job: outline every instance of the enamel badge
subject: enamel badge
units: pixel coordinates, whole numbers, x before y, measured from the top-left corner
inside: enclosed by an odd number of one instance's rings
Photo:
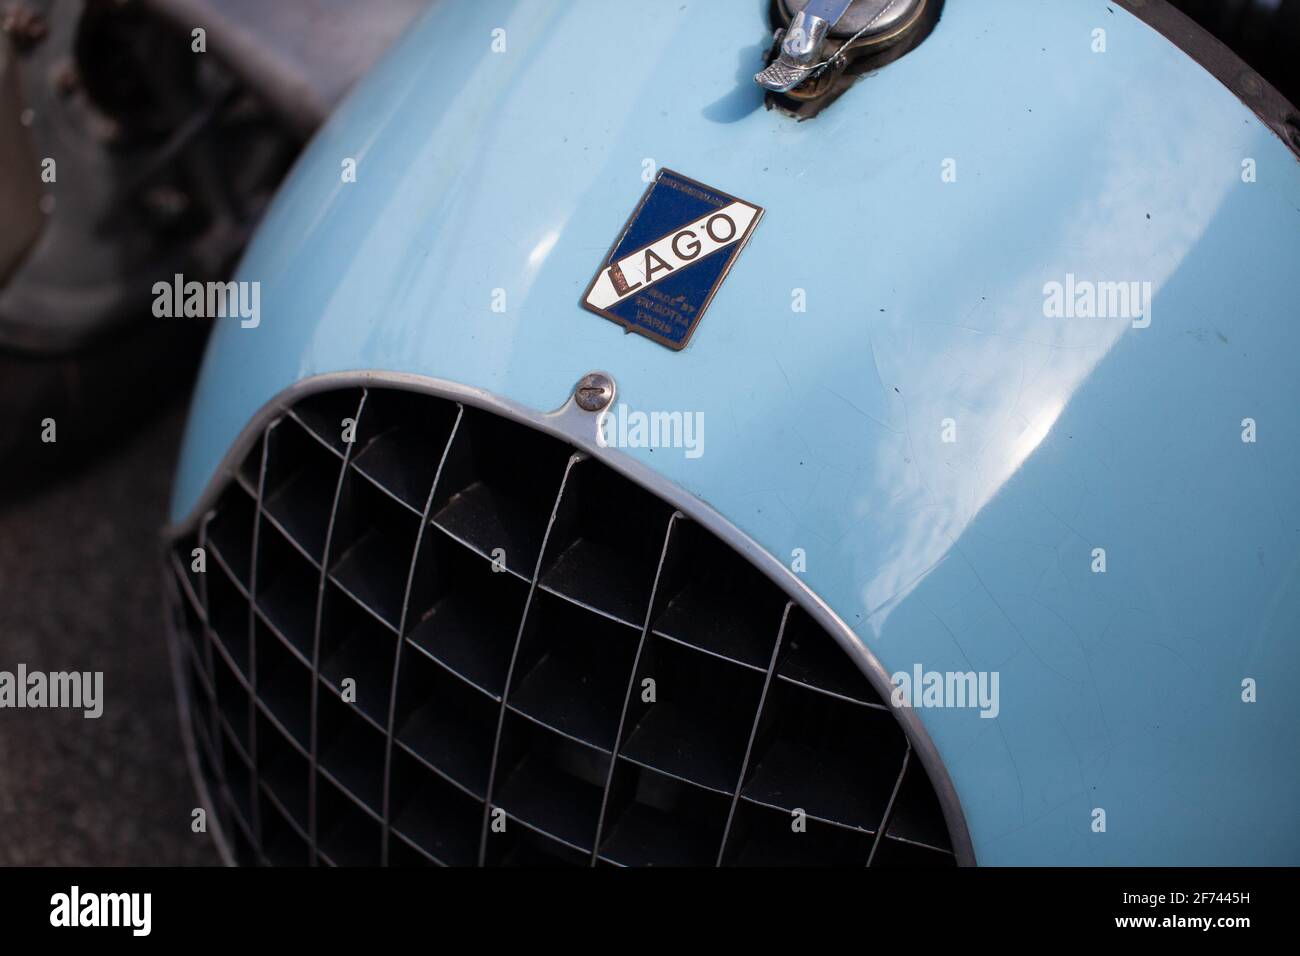
[[[718,289],[762,216],[763,209],[667,169],[661,169],[637,206],[582,299],[582,306],[677,351],[684,348]]]

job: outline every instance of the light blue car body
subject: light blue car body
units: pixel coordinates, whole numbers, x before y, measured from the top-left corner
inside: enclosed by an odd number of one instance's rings
[[[783,562],[805,553],[803,578],[890,671],[997,671],[1000,711],[991,719],[968,707],[918,710],[953,780],[980,864],[1295,864],[1300,862],[1300,467],[1300,163],[1251,111],[1174,45],[1123,10],[1100,1],[948,2],[933,35],[804,123],[767,108],[751,78],[771,37],[766,0],[595,3],[453,2],[439,3],[352,95],[304,154],[249,250],[236,278],[261,283],[260,324],[219,321],[197,388],[171,507],[176,523],[193,512],[237,436],[278,392],[323,373],[377,370],[465,383],[541,413],[560,407],[584,372],[608,369],[629,408],[703,412],[704,454],[629,448],[626,452],[707,503]],[[656,169],[662,165],[765,208],[765,215],[684,352],[673,352],[580,308],[579,299]],[[1148,280],[1153,298],[1145,316],[1094,318],[1047,315],[1045,283]]]

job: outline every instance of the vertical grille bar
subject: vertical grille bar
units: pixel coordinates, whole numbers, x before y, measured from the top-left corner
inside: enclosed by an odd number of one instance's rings
[[[210,686],[214,686],[215,675],[211,636],[209,632],[211,619],[205,562],[205,573],[199,577],[198,583],[199,591],[198,595],[203,618],[202,649],[204,664]],[[211,512],[200,523],[197,546],[204,551],[206,563],[207,539],[207,527]],[[214,691],[210,699],[211,721],[210,726],[214,729],[218,726],[216,720],[216,700]],[[194,560],[191,554],[182,557],[182,562]]]
[[[310,866],[317,866],[319,849],[317,802],[318,778],[319,713],[318,708],[320,684],[320,641],[324,600],[328,585],[332,540],[339,503],[355,442],[349,442],[341,461],[327,527],[318,587],[313,631],[310,700],[310,774],[308,782],[308,811],[310,846]],[[354,438],[360,426],[368,392],[363,389],[354,414]]]
[[[568,460],[564,475],[556,494],[534,568],[529,581],[529,589],[515,638],[500,703],[485,796],[485,803],[479,845],[478,863],[480,867],[485,865],[490,822],[493,805],[492,800],[500,753],[502,733],[507,712],[507,705],[520,645],[537,588],[543,561],[546,557],[548,541],[567,485],[575,466],[587,460],[587,456],[581,453],[574,453]]]
[[[261,776],[258,742],[258,710],[257,706],[259,683],[257,662],[256,611],[258,576],[258,543],[262,520],[262,505],[266,472],[268,432],[263,432],[261,439],[261,455],[249,559],[249,595],[248,618],[249,680],[253,691],[249,700],[250,754],[253,762],[254,773],[252,803],[253,823],[257,852],[264,853],[264,839],[261,822],[259,793]]]
[[[740,772],[731,800],[717,856],[716,865],[721,866],[734,819],[736,808],[745,780],[768,694],[780,654],[787,624],[795,603],[788,602],[783,611],[776,640],[766,672],[762,689],[755,712]]]
[[[608,771],[602,794],[590,865],[595,866],[599,856],[609,797],[615,773],[618,766],[618,756],[631,697],[636,691],[636,678],[645,646],[656,610],[656,600],[666,557],[670,548],[674,532],[679,522],[689,520],[678,510],[670,517],[664,538],[636,651],[629,674]]]
[[[909,739],[899,773],[897,777],[881,823],[873,841],[871,851],[866,864],[869,868],[874,863],[877,853],[885,838],[909,765],[912,755],[912,747]]]
[[[400,667],[407,630],[408,615],[414,577],[424,535],[429,532],[431,513],[445,464],[464,416],[464,406],[457,403],[456,416],[438,462],[422,512],[420,528],[417,533],[405,584],[398,630],[390,689],[385,746],[382,806],[382,829],[381,864],[387,867],[389,860],[391,816],[392,760]]]
[[[210,724],[214,736],[213,745],[216,770],[220,777],[216,791],[212,793],[213,799],[218,799],[220,787],[228,788],[228,777],[225,766],[226,748],[220,744],[221,725],[216,690],[216,674],[213,657],[213,641],[211,631],[211,612],[209,595],[206,558],[208,549],[207,532],[209,523],[214,513],[209,511],[200,522],[197,546],[203,550],[205,558],[205,571],[199,578],[200,599],[203,613],[204,624],[203,644],[205,663],[212,688],[209,702]]]

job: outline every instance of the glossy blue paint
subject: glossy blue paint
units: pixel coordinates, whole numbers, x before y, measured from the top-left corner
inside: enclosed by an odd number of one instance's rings
[[[308,150],[249,251],[238,277],[263,283],[260,327],[221,326],[207,355],[177,480],[173,517],[189,513],[240,428],[279,390],[316,373],[377,368],[466,382],[542,412],[559,406],[583,372],[609,369],[632,408],[704,412],[705,454],[693,460],[667,450],[629,452],[714,506],[777,556],[807,550],[807,580],[890,669],[998,670],[1002,705],[996,720],[958,709],[921,711],[962,798],[980,863],[1300,863],[1300,657],[1299,326],[1292,283],[1300,272],[1300,165],[1240,102],[1168,42],[1119,8],[1096,2],[949,3],[933,36],[804,124],[765,109],[751,80],[767,40],[766,0],[645,3],[441,3],[359,89]],[[767,208],[766,215],[687,348],[677,354],[581,310],[578,298],[643,189],[642,165],[670,167]],[[1066,279],[1151,281],[1150,323],[1044,316],[1044,285]],[[358,159],[358,183],[339,182],[344,157]],[[507,53],[489,52],[493,28],[506,28]],[[1240,701],[1245,677],[1258,680],[1258,703]],[[1094,807],[1106,809],[1107,833],[1090,832]],[[1240,440],[1245,417],[1258,421],[1258,442]],[[1107,29],[1107,52],[1090,50],[1095,27]],[[1106,573],[1092,573],[1093,549],[1106,549]],[[1254,159],[1259,181],[1242,182],[1244,159]],[[794,289],[805,289],[807,311],[791,311]],[[491,311],[496,288],[506,290],[506,312]],[[955,160],[956,182],[942,180],[945,159]]]

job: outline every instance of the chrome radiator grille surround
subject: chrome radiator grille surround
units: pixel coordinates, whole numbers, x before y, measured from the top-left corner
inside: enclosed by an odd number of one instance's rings
[[[620,473],[551,435],[471,405],[397,388],[356,387],[317,392],[270,422],[208,512],[170,545],[168,576],[180,687],[199,772],[222,836],[235,862],[300,865],[741,864],[951,865],[955,858],[938,797],[903,728],[856,664],[800,605],[709,530]],[[205,571],[193,570],[195,549],[204,549]]]

